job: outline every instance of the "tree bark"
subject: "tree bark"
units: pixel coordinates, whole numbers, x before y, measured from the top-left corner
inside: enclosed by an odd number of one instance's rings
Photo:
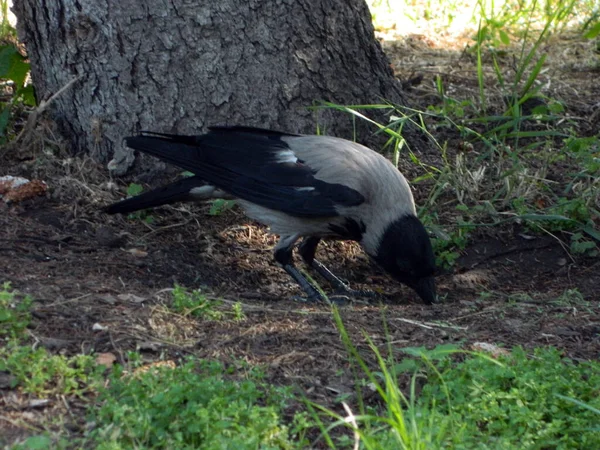
[[[87,152],[102,162],[113,161],[110,165],[115,174],[123,174],[134,162],[134,153],[123,145],[123,138],[140,130],[198,134],[211,125],[234,124],[274,128],[290,132],[315,133],[317,126],[328,134],[352,138],[353,120],[346,114],[306,109],[320,99],[342,104],[367,104],[386,100],[402,103],[401,89],[379,44],[375,39],[369,11],[364,0],[159,0],[135,1],[113,0],[15,0],[13,9],[18,19],[18,35],[27,48],[38,99],[47,98],[76,77],[80,80],[55,100],[51,114],[76,152]]]

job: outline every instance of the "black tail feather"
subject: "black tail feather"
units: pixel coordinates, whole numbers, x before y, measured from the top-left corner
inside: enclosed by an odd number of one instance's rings
[[[103,211],[109,214],[116,214],[118,213],[125,214],[144,209],[151,208],[182,201],[189,201],[193,199],[190,191],[205,184],[202,180],[197,177],[189,177],[144,193],[139,195],[110,205],[104,208]]]
[[[190,135],[181,135],[165,133],[158,132],[152,131],[141,131],[139,135],[125,138],[125,139],[129,147],[130,142],[135,143],[135,140],[139,138],[152,138],[171,143],[177,143],[189,145],[196,145],[200,136]]]

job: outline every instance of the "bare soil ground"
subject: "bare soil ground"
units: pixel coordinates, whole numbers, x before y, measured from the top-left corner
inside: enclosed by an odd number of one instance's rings
[[[49,157],[39,153],[31,155],[7,155],[0,167],[0,174],[44,179],[49,185],[49,194],[11,206],[0,201],[0,281],[10,281],[14,287],[36,299],[32,335],[38,344],[65,355],[83,352],[111,352],[124,364],[126,351],[139,349],[148,360],[176,359],[189,354],[233,363],[242,359],[254,364],[264,364],[273,384],[298,384],[313,400],[329,406],[340,393],[354,392],[347,356],[327,305],[304,305],[290,299],[300,292],[283,271],[273,264],[271,249],[276,239],[235,209],[218,216],[208,216],[208,206],[173,206],[151,212],[156,222],[149,226],[139,220],[103,215],[98,209],[124,195],[115,191],[104,167],[86,159]],[[556,238],[540,236],[524,238],[520,228],[508,227],[498,230],[477,233],[451,273],[440,276],[437,283],[444,302],[433,306],[423,306],[411,291],[396,284],[370,263],[354,243],[329,243],[318,250],[322,261],[356,287],[373,289],[387,294],[380,304],[353,303],[341,309],[349,333],[369,359],[362,331],[383,347],[388,338],[398,347],[479,342],[530,347],[554,345],[574,359],[596,359],[600,354],[600,317],[599,310],[600,262],[568,254]],[[53,399],[41,408],[31,408],[30,398],[0,385],[0,434],[10,441],[38,430],[57,426],[44,419],[65,412],[70,432],[80,434],[85,426],[81,401],[70,399]],[[202,288],[212,296],[242,303],[247,318],[242,322],[198,320],[173,314],[166,308],[174,282],[189,288]],[[403,56],[404,80],[412,73],[425,73],[424,86],[430,86],[437,71],[453,78],[462,53],[408,45],[406,41],[397,44]],[[589,114],[600,89],[591,72],[582,77],[570,70],[571,77],[560,97],[571,107]],[[590,305],[556,301],[566,289],[578,289]],[[410,59],[438,67],[431,71],[407,65]],[[518,293],[529,293],[533,300],[514,301]],[[586,83],[591,98],[584,99],[578,94]],[[475,78],[469,75],[456,83],[472,83]],[[413,91],[415,103],[426,94]],[[494,293],[482,300],[481,291]],[[384,319],[390,336],[384,336]]]

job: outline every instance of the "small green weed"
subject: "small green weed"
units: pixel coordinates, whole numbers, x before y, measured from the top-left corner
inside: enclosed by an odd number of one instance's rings
[[[31,320],[30,310],[32,303],[32,299],[28,296],[21,296],[11,289],[10,282],[5,282],[0,291],[0,338],[19,339],[25,337],[25,331]]]
[[[590,257],[596,257],[599,255],[599,251],[597,243],[593,240],[591,240],[581,232],[578,232],[571,235],[570,250],[575,254],[579,254],[586,255]],[[596,240],[600,241],[600,239]]]
[[[213,216],[217,216],[222,214],[228,210],[232,209],[236,204],[235,200],[216,199],[212,201],[211,206],[209,211],[209,215]]]
[[[526,302],[531,305],[538,304],[540,308],[547,307],[554,309],[558,307],[569,308],[578,308],[593,313],[597,312],[597,308],[592,301],[586,299],[578,289],[574,288],[572,289],[565,289],[564,292],[557,297],[550,297],[534,293],[520,292],[515,292],[508,294],[496,291],[483,291],[479,293],[479,297],[477,301],[481,304],[489,304],[491,299],[505,302],[508,306],[517,307]]]
[[[560,306],[585,308],[588,309],[593,308],[594,304],[584,298],[582,293],[577,289],[566,289],[560,296],[554,299],[549,302],[550,304]]]
[[[273,389],[259,379],[248,379],[244,381],[232,381],[227,378],[233,371],[224,369],[220,363],[190,361],[177,368],[160,368],[134,376],[121,376],[117,371],[108,388],[100,397],[101,407],[90,412],[98,426],[91,434],[91,440],[97,443],[97,449],[134,448],[168,448],[187,449],[198,448],[215,449],[219,448],[240,449],[281,449],[304,448],[309,444],[303,437],[303,430],[308,426],[304,414],[296,414],[288,424],[283,420],[283,409],[288,395],[283,391]]]
[[[465,249],[468,242],[468,235],[462,228],[458,228],[445,236],[447,237],[441,238],[436,237],[432,239],[432,245],[436,259],[436,266],[442,268],[449,268],[453,266],[460,256],[460,252]]]
[[[436,266],[446,268],[452,267],[456,261],[460,256],[460,252],[465,249],[469,241],[469,233],[470,229],[469,224],[465,223],[461,217],[456,218],[457,226],[443,230],[441,226],[437,223],[437,217],[433,214],[429,215],[425,214],[420,216],[426,227],[434,230],[434,236],[432,240],[433,251],[436,256]]]
[[[173,299],[171,307],[175,312],[184,315],[189,315],[206,320],[213,320],[217,321],[229,319],[236,321],[243,321],[245,318],[241,303],[233,303],[231,310],[219,309],[223,302],[208,297],[199,290],[188,291],[180,285],[175,285],[172,294]]]
[[[133,197],[139,195],[143,192],[143,186],[139,184],[135,183],[130,183],[127,188],[126,192],[128,197]]]
[[[530,294],[522,292],[518,292],[516,293],[512,293],[507,296],[507,300],[508,305],[512,306],[516,306],[522,303],[530,303],[535,302],[533,298]]]
[[[244,313],[242,304],[239,302],[237,302],[232,305],[232,320],[239,322],[245,320],[246,318],[245,313]]]

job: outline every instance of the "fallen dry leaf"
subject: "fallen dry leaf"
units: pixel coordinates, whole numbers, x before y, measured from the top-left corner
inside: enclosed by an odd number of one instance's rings
[[[492,357],[496,358],[503,355],[508,355],[511,353],[506,348],[499,347],[494,344],[487,343],[483,342],[476,342],[471,345],[471,350],[476,351],[483,352],[491,354]]]
[[[114,363],[115,363],[117,358],[114,354],[110,353],[99,353],[96,358],[96,363],[99,365],[103,365],[107,367],[107,368],[111,368]]]
[[[138,376],[149,371],[162,367],[167,367],[171,369],[176,369],[176,364],[171,360],[166,361],[159,361],[148,364],[140,367],[134,370],[133,375]]]
[[[40,180],[30,180],[21,177],[7,176],[2,176],[0,179],[0,197],[7,203],[11,202],[15,203],[23,201],[45,193],[47,191],[47,187],[46,183]]]
[[[139,249],[133,248],[129,249],[128,248],[127,252],[136,257],[146,257],[148,254],[148,252]]]

